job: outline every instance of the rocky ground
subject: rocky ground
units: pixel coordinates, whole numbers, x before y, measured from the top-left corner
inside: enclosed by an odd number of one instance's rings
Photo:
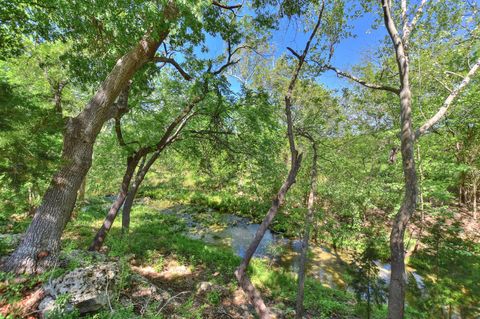
[[[198,310],[202,318],[254,318],[254,310],[249,304],[242,290],[233,285],[227,287],[205,280],[205,269],[200,268],[194,269],[182,264],[173,256],[167,257],[161,270],[151,266],[138,263],[134,255],[130,256],[127,264],[123,264],[117,259],[108,259],[104,254],[79,251],[74,251],[63,258],[59,267],[66,267],[74,262],[79,266],[55,278],[49,278],[42,284],[35,285],[23,292],[23,298],[13,304],[0,304],[0,315],[6,318],[63,318],[69,315],[80,316],[91,315],[102,311],[115,313],[114,304],[119,303],[126,309],[132,309],[138,317],[179,318],[193,317],[191,313],[184,315],[182,311]],[[3,281],[0,291],[9,285],[22,283],[22,281]],[[274,309],[279,318],[285,315],[278,310]]]

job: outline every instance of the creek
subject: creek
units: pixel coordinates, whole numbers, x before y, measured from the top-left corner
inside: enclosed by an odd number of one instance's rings
[[[199,220],[193,211],[186,209],[169,209],[162,212],[172,214],[184,220],[187,227],[185,231],[186,235],[192,238],[201,240],[207,243],[230,247],[238,256],[243,257],[245,252],[255,235],[260,225],[252,222],[249,219],[230,214],[220,214],[210,210],[218,218]],[[318,280],[324,285],[335,288],[349,289],[345,275],[352,259],[348,254],[335,251],[325,246],[315,244],[311,244],[307,270],[307,275]],[[291,272],[297,272],[299,266],[301,246],[301,241],[297,239],[291,239],[267,230],[254,255],[257,258],[264,258],[272,265]],[[387,285],[390,279],[390,264],[374,261],[379,271],[377,277]],[[407,278],[416,282],[416,289],[424,290],[423,278],[411,268],[407,267]]]

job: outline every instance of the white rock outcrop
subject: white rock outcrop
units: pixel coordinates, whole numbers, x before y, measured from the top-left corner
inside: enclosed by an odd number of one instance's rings
[[[52,280],[45,285],[46,296],[39,305],[39,311],[44,318],[46,313],[55,309],[56,300],[61,296],[66,296],[67,304],[63,306],[65,312],[76,308],[82,314],[96,311],[108,305],[111,290],[114,286],[119,270],[118,264],[114,262],[103,262],[89,266],[75,269],[65,274],[58,278]]]

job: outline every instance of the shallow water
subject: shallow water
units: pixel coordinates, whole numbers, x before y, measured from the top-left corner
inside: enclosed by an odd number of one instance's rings
[[[230,247],[239,257],[244,257],[246,250],[254,237],[260,225],[251,223],[248,219],[229,214],[222,215],[220,224],[205,226],[195,220],[191,214],[180,211],[170,210],[167,213],[176,215],[184,220],[187,226],[186,234],[192,238],[199,239],[208,243]],[[328,287],[348,288],[344,278],[350,260],[349,256],[334,251],[324,246],[310,245],[310,257],[307,268],[308,275],[320,281]],[[254,255],[255,257],[268,259],[271,264],[292,272],[297,272],[299,266],[301,246],[301,241],[297,239],[289,239],[271,231],[267,230]],[[379,272],[379,278],[388,284],[390,279],[390,264],[376,261]],[[424,287],[423,278],[408,267],[409,278],[413,278],[421,291]]]

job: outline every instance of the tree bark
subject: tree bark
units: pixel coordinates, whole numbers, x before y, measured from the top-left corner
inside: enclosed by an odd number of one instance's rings
[[[128,191],[131,179],[139,162],[141,158],[141,154],[137,153],[127,159],[127,167],[123,177],[119,192],[116,199],[109,210],[106,217],[104,222],[101,227],[98,231],[92,243],[89,248],[90,251],[98,251],[102,246],[108,232],[113,224],[113,222],[117,215],[120,208],[124,202],[126,196]]]
[[[314,205],[316,196],[317,176],[317,149],[316,144],[313,138],[309,138],[312,144],[312,151],[313,151],[311,172],[310,187],[310,191],[308,199],[307,207],[308,211],[306,216],[302,247],[298,275],[298,284],[296,304],[296,318],[301,319],[303,316],[304,308],[303,306],[304,296],[305,276],[307,260],[308,249],[310,236],[310,229],[313,222],[314,212]]]
[[[63,140],[62,165],[55,174],[43,198],[41,206],[37,210],[23,240],[14,252],[7,259],[3,266],[3,270],[21,273],[27,273],[40,272],[55,264],[60,246],[60,239],[64,229],[71,216],[76,200],[78,190],[92,163],[93,148],[96,138],[105,122],[112,117],[112,106],[115,100],[128,83],[137,70],[153,57],[160,44],[168,36],[168,31],[164,30],[158,33],[157,40],[146,37],[139,42],[132,50],[119,59],[105,80],[81,113],[77,116],[68,120]]]
[[[128,233],[130,224],[130,219],[131,209],[133,205],[133,202],[135,198],[139,188],[151,166],[152,166],[159,156],[162,151],[157,151],[152,155],[145,165],[142,165],[137,172],[134,182],[129,190],[123,207],[122,214],[122,233]]]
[[[476,220],[477,220],[477,209],[478,211],[477,204],[477,191],[478,177],[475,175],[473,179],[473,219]]]
[[[395,49],[396,58],[399,74],[401,87],[400,92],[401,126],[401,151],[404,177],[405,193],[401,207],[396,216],[393,223],[390,238],[391,266],[391,276],[389,289],[388,310],[388,319],[402,319],[404,316],[404,306],[406,282],[405,265],[405,257],[404,236],[407,225],[416,208],[417,190],[417,177],[415,167],[414,148],[415,134],[412,123],[412,102],[409,78],[409,61],[404,45],[405,40],[400,37],[393,20],[389,0],[382,0],[382,4],[384,15],[384,20],[386,27]]]

